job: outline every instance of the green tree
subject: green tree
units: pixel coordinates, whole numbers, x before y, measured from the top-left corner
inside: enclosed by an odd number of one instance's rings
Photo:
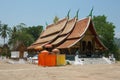
[[[4,46],[3,44],[2,51],[2,56],[10,57],[11,56],[10,51],[10,50],[7,44],[5,44]]]
[[[4,45],[5,43],[5,39],[6,39],[9,32],[9,28],[7,24],[3,24],[1,27],[0,35],[4,40]]]
[[[12,48],[15,49],[18,45],[23,44],[26,46],[30,46],[35,40],[37,40],[40,35],[41,31],[42,33],[43,27],[44,26],[37,25],[39,26],[26,27],[28,26],[23,23],[21,23],[15,26],[10,29],[9,42],[10,45],[14,47]]]
[[[26,30],[27,33],[33,36],[35,42],[35,40],[37,40],[43,30],[43,26],[39,25],[38,26],[34,26],[26,28],[23,29]]]
[[[118,57],[117,55],[119,61],[120,59],[120,47],[118,51]]]
[[[25,31],[19,31],[16,33],[18,37],[15,38],[18,40],[16,40],[18,44],[24,44],[25,46],[29,46],[34,40],[32,35],[29,34]]]
[[[18,31],[16,27],[15,26],[11,28],[10,27],[9,37],[9,41],[8,42],[13,48],[14,50],[16,48],[17,38],[18,40],[17,36],[18,38],[17,32],[18,34]]]
[[[114,41],[114,36],[115,32],[114,34],[115,30],[114,32],[115,27],[112,22],[108,22],[107,19],[108,18],[104,15],[100,16],[94,16],[93,19],[94,24],[97,32],[100,38],[105,45],[109,50],[109,52],[114,54],[116,56],[118,55],[116,54],[118,49]]]
[[[120,49],[120,38],[116,38],[114,39],[116,44]]]
[[[59,20],[60,19],[56,16],[55,15],[53,22],[53,23],[57,23]]]
[[[14,51],[19,45],[24,44],[26,46],[28,46],[34,41],[32,35],[30,35],[30,34],[26,32],[25,27],[26,29],[25,25],[21,24],[17,25],[12,28],[11,27],[9,38],[9,43],[13,48]]]

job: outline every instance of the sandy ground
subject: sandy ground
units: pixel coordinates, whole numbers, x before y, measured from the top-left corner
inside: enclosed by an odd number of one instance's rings
[[[78,66],[74,65],[71,65],[55,67],[41,67],[36,65],[30,64],[11,64],[0,62],[0,80],[120,80],[120,62],[119,62],[115,64],[103,64],[95,65],[97,64],[91,65],[76,65]]]

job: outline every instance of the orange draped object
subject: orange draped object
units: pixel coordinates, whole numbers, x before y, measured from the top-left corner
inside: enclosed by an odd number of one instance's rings
[[[38,65],[41,66],[46,66],[45,59],[47,54],[48,56],[49,52],[45,50],[43,52],[42,50],[40,54],[39,52],[38,59]]]
[[[56,66],[56,55],[54,54],[49,54],[45,56],[45,60],[46,66]]]
[[[39,52],[38,59],[38,65],[41,66],[56,66],[56,62],[57,64],[56,60],[57,58],[56,54],[49,54],[49,52],[45,50],[43,52],[42,50],[40,54]]]

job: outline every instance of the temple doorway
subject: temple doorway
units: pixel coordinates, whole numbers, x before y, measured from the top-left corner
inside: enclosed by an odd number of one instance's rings
[[[93,50],[93,45],[92,41],[82,41],[81,46],[82,50],[81,48],[82,55],[86,56],[87,57],[91,57]]]

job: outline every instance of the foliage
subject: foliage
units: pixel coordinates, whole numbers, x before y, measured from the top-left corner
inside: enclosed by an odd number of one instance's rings
[[[1,55],[9,57],[10,55],[10,50],[11,49],[14,50],[18,50],[19,46],[20,47],[24,48],[20,45],[22,44],[26,46],[27,47],[31,45],[36,39],[37,41],[37,39],[42,31],[43,30],[43,26],[39,25],[37,26],[27,27],[27,25],[23,23],[21,23],[17,25],[12,27],[8,27],[8,25],[6,24],[2,24],[0,20],[0,35],[4,40],[4,46],[5,44],[5,40],[7,37],[8,35],[9,39],[8,42],[9,46],[9,47],[3,47],[2,47],[1,51]],[[9,50],[9,48],[10,46],[10,49]]]
[[[8,31],[10,31],[9,34],[10,32],[9,39],[9,44],[14,47],[12,47],[13,49],[14,51],[20,44],[24,44],[26,47],[31,45],[39,36],[43,29],[43,26],[41,26],[37,25],[39,26],[26,27],[28,26],[23,23],[21,23],[13,27]]]
[[[26,28],[24,28],[25,31],[32,36],[33,36],[33,39],[36,40],[37,40],[40,35],[40,34],[43,30],[43,26],[39,25],[38,26],[34,26]]]
[[[119,58],[117,58],[120,62],[120,47],[118,51],[118,56],[117,57]]]
[[[53,23],[57,23],[59,19],[56,15],[53,21]]]
[[[113,23],[107,21],[107,17],[104,15],[100,16],[94,16],[93,19],[94,24],[97,32],[100,38],[104,44],[109,50],[109,53],[112,53],[116,56],[118,56],[117,52],[118,50],[118,48],[115,43],[114,38],[114,33],[115,25],[114,27]]]
[[[10,57],[11,56],[10,51],[10,50],[7,44],[4,44],[2,48],[1,55],[3,56]]]
[[[11,27],[9,34],[10,32],[9,37],[9,42],[8,43],[12,46],[13,50],[17,48],[15,47],[17,47],[21,44],[25,44],[23,45],[28,46],[32,43],[30,42],[33,42],[33,37],[24,30],[25,26],[26,25],[22,23],[18,25],[17,25],[12,28]]]
[[[117,60],[119,60],[120,62],[120,47],[116,53],[116,56],[115,56]]]
[[[118,39],[119,38],[114,38],[116,44],[120,49],[120,38]]]
[[[0,22],[0,36],[4,39],[4,43],[5,45],[5,40],[7,37],[9,30],[9,28],[7,24],[1,24]]]
[[[115,40],[115,43],[119,49],[118,49],[116,54],[118,55],[116,56],[119,61],[120,59],[120,37],[119,39],[117,38],[113,39]]]

